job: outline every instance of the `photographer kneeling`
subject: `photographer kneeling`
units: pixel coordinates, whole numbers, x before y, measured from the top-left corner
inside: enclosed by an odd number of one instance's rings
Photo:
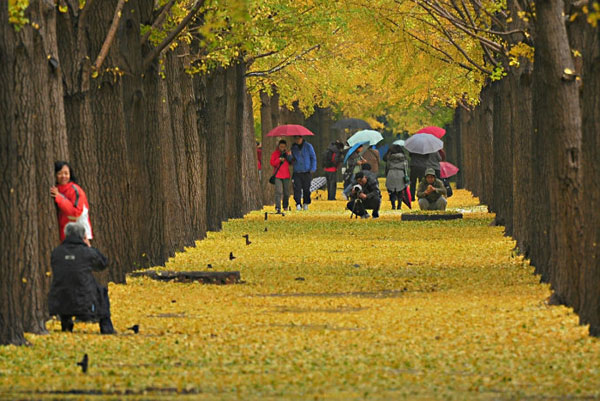
[[[351,200],[347,204],[347,208],[362,218],[368,218],[370,217],[366,210],[367,209],[373,209],[372,218],[379,218],[379,210],[381,202],[381,194],[378,185],[378,181],[374,176],[363,171],[359,171],[355,176],[355,182],[352,187],[350,195]]]
[[[110,306],[107,288],[99,285],[91,272],[105,269],[107,265],[107,258],[90,244],[86,237],[85,227],[79,223],[68,223],[65,227],[66,238],[61,245],[54,249],[51,256],[52,282],[48,297],[49,315],[59,315],[63,331],[73,331],[73,316],[82,321],[99,321],[101,334],[115,334],[110,315]]]

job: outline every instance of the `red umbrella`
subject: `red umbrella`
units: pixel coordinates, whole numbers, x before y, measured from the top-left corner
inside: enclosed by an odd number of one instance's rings
[[[433,135],[438,138],[442,138],[446,133],[446,130],[442,128],[434,126],[429,126],[423,128],[416,132],[419,133],[425,133]]]
[[[412,209],[411,204],[412,198],[410,190],[410,186],[407,185],[403,191],[401,191],[401,201],[407,205],[409,209]]]
[[[459,170],[459,168],[448,162],[440,162],[440,174],[441,178],[447,178],[452,176],[456,174]]]
[[[295,125],[291,124],[289,125],[282,125],[275,128],[270,131],[267,135],[268,137],[291,136],[312,136],[314,135],[311,131],[304,127],[300,125]]]

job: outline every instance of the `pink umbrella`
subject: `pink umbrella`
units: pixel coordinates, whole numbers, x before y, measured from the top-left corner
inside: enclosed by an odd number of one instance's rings
[[[315,135],[309,130],[301,125],[296,125],[291,124],[287,125],[282,125],[275,128],[270,131],[267,135],[268,137],[291,136],[311,136]]]
[[[456,174],[459,170],[459,168],[448,162],[440,162],[440,174],[441,178],[447,178],[452,176]]]
[[[419,133],[425,133],[433,135],[438,138],[442,138],[446,133],[446,130],[442,128],[434,126],[429,126],[423,128],[416,132]]]

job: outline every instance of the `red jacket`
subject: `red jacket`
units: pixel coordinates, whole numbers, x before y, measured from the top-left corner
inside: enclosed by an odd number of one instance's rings
[[[283,163],[279,169],[276,174],[275,171],[280,164],[281,163],[279,159],[281,155],[280,149],[276,149],[272,154],[270,160],[270,164],[273,166],[274,170],[273,170],[277,178],[283,179],[287,179],[291,178],[289,167],[290,165],[288,160],[286,159]]]
[[[64,229],[67,223],[72,222],[78,222],[85,226],[87,239],[93,239],[91,224],[89,218],[89,204],[85,193],[76,183],[70,182],[66,184],[57,186],[59,193],[54,199],[58,209],[59,234],[62,242],[65,238]]]

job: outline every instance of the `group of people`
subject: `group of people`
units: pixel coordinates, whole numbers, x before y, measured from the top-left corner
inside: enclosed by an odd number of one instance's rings
[[[270,163],[274,170],[272,183],[275,185],[275,205],[277,213],[281,213],[282,209],[287,210],[289,206],[289,182],[291,178],[293,182],[293,197],[296,204],[296,210],[308,210],[308,206],[311,202],[310,187],[312,175],[317,169],[317,159],[313,146],[301,136],[295,136],[293,145],[289,149],[286,139],[281,139],[276,150],[271,154]],[[293,166],[293,174],[290,173],[290,166]]]
[[[85,192],[78,184],[72,168],[67,162],[59,161],[55,163],[56,184],[49,189],[56,206],[61,244],[53,250],[51,257],[52,283],[48,297],[49,313],[60,318],[62,331],[73,331],[73,318],[83,321],[97,321],[103,334],[115,334],[110,315],[110,303],[107,289],[97,282],[92,273],[107,268],[107,258],[97,249],[91,246],[93,235],[89,214],[89,205]],[[419,186],[415,190],[422,210],[445,210],[447,193],[444,183],[439,179],[440,173],[439,163],[444,154],[412,155],[408,164],[403,148],[393,144],[383,158],[386,163],[386,188],[389,194],[392,209],[400,209],[403,199],[410,200],[419,178]],[[275,186],[275,206],[278,214],[289,207],[289,181],[293,180],[293,197],[298,211],[307,209],[311,202],[310,189],[312,174],[317,170],[317,159],[313,146],[301,136],[296,136],[290,149],[286,140],[282,138],[270,158],[270,163],[274,170],[271,181]],[[382,198],[378,183],[379,153],[376,149],[361,146],[349,157],[344,178],[344,195],[348,201],[346,207],[358,217],[369,218],[368,210],[372,210],[372,218],[378,218]],[[325,154],[324,166],[328,191],[328,200],[335,200],[337,180],[337,173],[341,166],[344,155],[344,146],[339,140],[330,144]],[[410,177],[406,172],[410,166]]]
[[[414,197],[415,192],[419,200],[419,207],[423,210],[445,210],[447,193],[446,186],[440,179],[440,162],[444,157],[443,151],[425,155],[411,154],[409,159],[400,145],[393,144],[383,158],[385,164],[386,188],[388,192],[392,209],[400,209],[403,201],[408,204]],[[316,156],[313,146],[301,136],[296,136],[290,149],[285,139],[281,139],[270,157],[270,163],[273,168],[273,174],[271,181],[275,186],[275,206],[277,214],[289,208],[289,180],[293,182],[293,196],[297,210],[307,210],[310,203],[310,184],[312,175],[316,170]],[[381,194],[377,179],[379,170],[380,156],[376,148],[361,144],[348,158],[344,176],[344,188],[342,194],[348,201],[347,208],[361,218],[370,217],[366,210],[371,209],[373,218],[378,218],[381,201]],[[341,167],[345,149],[342,141],[335,141],[330,143],[324,155],[323,165],[327,184],[328,200],[336,200],[337,174]]]

